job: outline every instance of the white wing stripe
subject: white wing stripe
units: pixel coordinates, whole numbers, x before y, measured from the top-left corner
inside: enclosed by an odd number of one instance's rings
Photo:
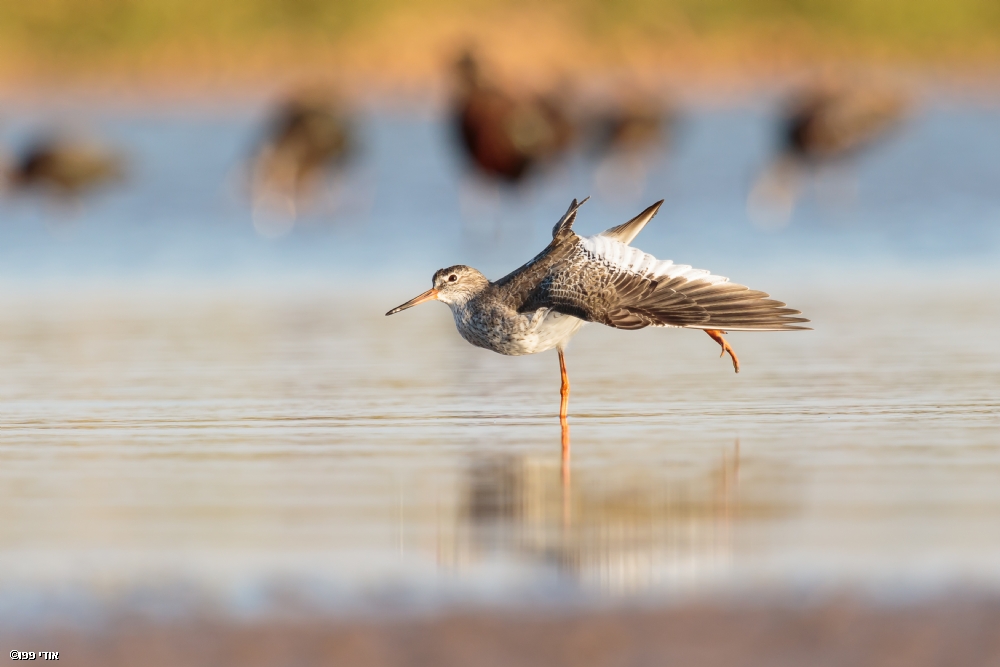
[[[669,260],[660,260],[638,249],[610,238],[599,235],[580,239],[584,249],[596,259],[616,270],[653,279],[681,277],[688,281],[703,280],[711,284],[727,282],[729,278],[713,275],[707,270],[695,269],[688,265],[678,265]]]

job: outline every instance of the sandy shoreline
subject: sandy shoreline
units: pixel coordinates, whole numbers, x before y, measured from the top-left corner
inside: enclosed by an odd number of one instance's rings
[[[766,603],[727,605],[688,603],[676,607],[554,612],[478,610],[408,618],[345,620],[314,618],[239,621],[210,617],[152,621],[131,616],[90,631],[53,628],[0,634],[2,650],[57,651],[64,664],[87,666],[144,665],[148,667],[175,665],[349,665],[356,667],[414,665],[490,667],[494,665],[599,667],[625,665],[774,666],[871,665],[984,667],[1000,663],[1000,597],[945,596],[904,604],[880,604],[847,597],[808,605]]]

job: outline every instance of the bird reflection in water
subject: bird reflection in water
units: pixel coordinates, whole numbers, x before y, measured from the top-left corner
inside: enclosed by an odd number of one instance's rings
[[[780,125],[778,150],[770,163],[759,176],[749,195],[747,204],[749,217],[760,227],[775,229],[785,226],[790,220],[803,179],[811,172],[825,171],[828,177],[836,175],[833,170],[858,152],[867,148],[900,124],[906,110],[905,99],[895,91],[886,89],[822,85],[802,91],[792,99],[785,109]],[[828,198],[834,203],[851,202],[856,196],[857,182],[841,172],[839,192],[831,192]]]
[[[303,205],[316,197],[331,175],[338,176],[357,146],[348,116],[333,92],[321,87],[300,90],[290,95],[277,106],[268,122],[250,164],[250,180],[254,227],[262,236],[273,237],[280,236],[291,230]]]
[[[786,513],[786,504],[762,498],[758,488],[742,489],[740,447],[738,441],[707,469],[585,468],[570,483],[568,457],[563,457],[561,473],[551,459],[528,456],[493,456],[476,459],[468,470],[464,494],[458,549],[466,551],[455,560],[474,560],[500,553],[551,565],[581,582],[624,591],[637,590],[651,584],[691,584],[729,570],[733,555],[733,524],[741,517],[764,518]],[[564,423],[563,437],[569,439]]]

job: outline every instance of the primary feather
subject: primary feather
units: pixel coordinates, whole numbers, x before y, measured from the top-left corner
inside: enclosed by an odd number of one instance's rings
[[[659,202],[629,222],[592,237],[582,238],[573,232],[571,227],[578,205],[574,202],[554,231],[553,242],[532,261],[494,284],[522,314],[545,308],[585,320],[623,329],[636,329],[653,326],[754,331],[796,330],[807,328],[798,325],[809,320],[797,316],[802,313],[760,291],[750,289],[704,270],[659,259],[627,244],[656,213]]]

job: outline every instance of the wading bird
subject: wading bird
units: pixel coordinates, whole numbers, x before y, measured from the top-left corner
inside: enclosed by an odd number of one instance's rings
[[[557,348],[562,379],[560,417],[564,421],[568,410],[569,382],[563,353],[567,343],[585,322],[595,322],[621,329],[639,329],[650,326],[702,329],[731,356],[735,372],[739,372],[738,357],[723,335],[727,331],[773,331],[805,329],[800,313],[767,295],[708,272],[656,258],[628,245],[661,207],[662,199],[631,220],[591,237],[579,237],[572,229],[579,205],[575,199],[553,230],[553,240],[536,258],[494,283],[477,270],[460,264],[435,272],[432,288],[385,314],[390,315],[431,300],[441,300],[450,307],[460,335],[471,344],[508,355],[525,355]]]
[[[594,174],[594,184],[599,194],[609,200],[630,201],[639,200],[646,186],[648,174],[654,162],[662,157],[668,146],[674,118],[670,107],[663,99],[631,89],[592,114],[587,125],[590,150],[599,161]]]
[[[47,191],[65,200],[74,200],[89,190],[121,180],[125,174],[125,160],[120,154],[94,141],[53,134],[41,136],[33,141],[8,170],[6,175],[8,184],[16,190],[32,190]]]
[[[456,64],[458,93],[454,108],[454,118],[459,140],[472,164],[485,176],[513,183],[521,180],[537,164],[552,159],[566,150],[573,136],[573,128],[565,110],[554,95],[533,96],[518,96],[501,88],[487,79],[478,61],[472,53],[465,53]]]
[[[778,227],[787,222],[791,215],[802,175],[811,170],[835,164],[868,147],[901,122],[906,106],[903,97],[892,91],[879,89],[819,87],[801,93],[793,99],[784,112],[779,131],[777,154],[759,177],[750,194],[748,205],[752,216]]]
[[[594,114],[590,124],[591,141],[595,152],[600,155],[617,152],[641,152],[659,148],[668,141],[673,118],[673,114],[669,105],[653,96],[630,90],[614,104],[610,105]]]
[[[293,221],[300,200],[311,195],[327,171],[344,163],[350,155],[355,143],[350,123],[333,94],[319,88],[303,90],[289,97],[274,111],[251,163],[251,186],[255,209],[280,215]]]

